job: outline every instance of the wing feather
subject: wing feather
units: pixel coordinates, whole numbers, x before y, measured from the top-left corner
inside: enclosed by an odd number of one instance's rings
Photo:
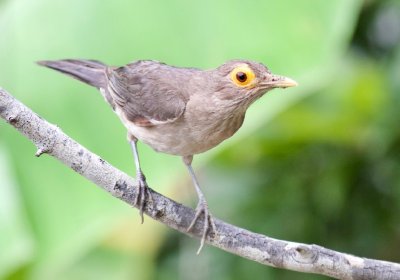
[[[182,71],[176,68],[154,61],[139,61],[119,68],[109,70],[107,74],[109,79],[109,90],[115,103],[125,115],[128,120],[140,126],[150,126],[163,123],[172,122],[179,118],[185,110],[188,96],[184,94],[179,86],[179,79]]]

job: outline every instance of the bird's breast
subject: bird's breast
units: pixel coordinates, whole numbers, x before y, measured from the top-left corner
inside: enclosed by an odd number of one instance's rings
[[[117,112],[129,132],[141,141],[150,146],[156,151],[176,155],[185,156],[197,154],[204,152],[216,146],[223,141],[231,136],[239,129],[243,122],[244,114],[221,116],[217,113],[197,114],[193,111],[189,113],[185,112],[179,119],[171,123],[166,123],[149,126],[138,126],[133,123],[128,121],[120,112]]]

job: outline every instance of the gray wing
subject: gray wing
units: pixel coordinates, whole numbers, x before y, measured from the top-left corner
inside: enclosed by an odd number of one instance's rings
[[[176,77],[178,69],[155,61],[139,61],[119,68],[109,70],[107,74],[108,75],[110,92],[114,102],[122,111],[125,115],[127,119],[140,126],[150,126],[162,123],[173,122],[182,115],[185,109],[187,100],[186,96],[182,93],[178,85],[179,77]]]

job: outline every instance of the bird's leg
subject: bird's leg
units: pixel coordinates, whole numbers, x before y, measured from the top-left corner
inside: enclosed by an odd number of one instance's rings
[[[138,184],[138,193],[135,199],[134,204],[139,207],[140,214],[141,218],[141,223],[143,223],[144,222],[143,211],[146,201],[146,197],[152,202],[153,200],[152,195],[147,184],[146,179],[141,169],[140,164],[137,146],[137,138],[136,138],[128,133],[128,140],[132,149],[133,154],[136,168],[136,176]]]
[[[193,156],[186,156],[182,158],[184,162],[187,167],[190,174],[198,196],[199,201],[197,206],[195,216],[187,229],[188,232],[191,231],[194,226],[202,213],[204,215],[204,219],[203,232],[199,249],[198,248],[197,254],[199,254],[204,244],[207,234],[210,229],[215,233],[216,229],[212,216],[209,210],[207,202],[204,195],[201,190],[198,182],[192,167],[191,164]]]

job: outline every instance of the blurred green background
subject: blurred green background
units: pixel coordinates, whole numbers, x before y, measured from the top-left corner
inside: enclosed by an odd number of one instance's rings
[[[236,135],[208,153],[195,157],[194,165],[213,214],[230,223],[277,238],[316,244],[361,256],[400,262],[400,1],[347,0],[189,1],[178,0],[155,1],[1,0],[0,5],[0,85],[49,121],[57,125],[79,142],[127,173],[134,174],[134,167],[124,128],[96,90],[62,75],[34,65],[36,60],[70,58],[92,58],[114,65],[121,65],[137,59],[156,59],[173,65],[212,68],[231,58],[245,58],[263,62],[275,72],[296,79],[301,86],[295,89],[273,91],[251,107],[242,128]],[[0,126],[0,279],[248,279],[329,279],[324,277],[270,268],[206,246],[200,256],[195,255],[198,242],[148,219],[141,226],[138,211],[113,198],[49,156],[34,158],[35,147],[2,120]],[[193,207],[196,203],[196,195],[180,158],[156,153],[142,144],[139,149],[149,184],[157,191]]]

